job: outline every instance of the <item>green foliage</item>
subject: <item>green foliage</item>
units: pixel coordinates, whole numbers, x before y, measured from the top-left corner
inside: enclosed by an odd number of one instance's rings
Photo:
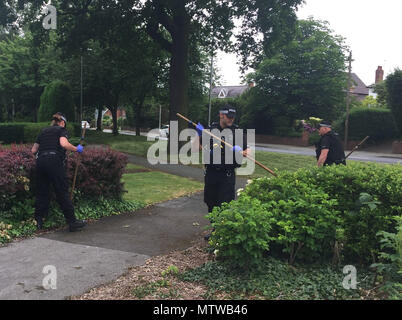
[[[386,81],[387,94],[388,104],[390,106],[396,122],[397,127],[399,131],[399,137],[402,137],[402,70],[396,69],[393,73],[387,76]]]
[[[311,114],[328,119],[334,119],[338,116],[338,112],[344,101],[344,89],[346,85],[344,44],[342,38],[333,34],[325,22],[311,20],[300,20],[294,34],[293,41],[281,48],[277,54],[265,58],[258,67],[252,77],[256,83],[256,87],[249,91],[244,112],[247,119],[247,126],[256,128],[258,133],[269,130],[269,126],[276,126],[271,120],[279,116],[286,116],[292,120],[308,118]]]
[[[3,144],[18,143],[23,141],[24,137],[24,126],[23,124],[13,123],[0,123],[0,140]]]
[[[73,121],[75,114],[75,107],[72,94],[71,88],[64,81],[57,80],[47,85],[41,97],[41,101],[38,113],[38,117],[39,121],[50,121],[53,115],[58,112],[62,112],[66,117],[68,121]]]
[[[36,226],[33,215],[33,208],[34,198],[27,198],[27,199],[17,201],[9,210],[1,212],[0,219],[0,243],[6,243],[11,241],[16,238],[29,236],[33,235],[36,230]],[[101,197],[94,199],[81,197],[79,193],[75,196],[76,207],[75,205],[75,213],[77,218],[90,220],[99,219],[106,216],[117,215],[122,213],[135,211],[144,207],[144,203],[137,201],[123,201],[115,199],[110,199]],[[66,223],[64,217],[57,204],[53,200],[50,206],[49,213],[44,222],[44,229],[51,229],[63,226]]]
[[[17,123],[0,123],[0,141],[5,144],[16,143],[31,143],[35,142],[38,136],[42,129],[49,126],[51,122],[32,123],[22,122]],[[81,137],[81,127],[79,123],[68,123],[67,129],[71,137]]]
[[[382,288],[383,291],[387,293],[390,298],[400,300],[402,299],[402,216],[396,216],[395,219],[397,223],[396,231],[395,233],[382,231],[377,234],[381,239],[380,241],[382,250],[379,255],[381,262],[372,265],[379,273],[385,277],[385,282]]]
[[[396,123],[392,113],[389,109],[379,108],[375,108],[355,107],[350,111],[349,124],[349,139],[360,141],[367,136],[370,136],[370,141],[381,141],[394,138],[396,135]],[[334,129],[343,137],[345,131],[344,127],[345,123],[345,115],[344,115],[334,123]]]
[[[283,172],[276,178],[261,178],[254,180],[241,194],[239,199],[214,210],[208,217],[216,229],[211,238],[211,243],[219,252],[218,256],[229,259],[231,263],[247,265],[253,259],[258,260],[268,249],[271,255],[283,257],[284,252],[289,262],[302,261],[310,262],[319,260],[329,261],[331,257],[337,262],[341,260],[350,263],[366,264],[375,262],[380,248],[376,234],[382,230],[390,233],[394,225],[392,217],[402,212],[400,197],[402,193],[402,170],[399,165],[383,166],[373,164],[349,163],[348,166],[334,166],[321,168],[301,169],[295,172]],[[258,226],[257,231],[250,229],[249,225]]]
[[[366,290],[371,289],[374,281],[374,274],[364,268],[360,268],[357,274],[358,290],[347,290],[343,288],[342,283],[344,275],[341,268],[328,265],[310,265],[312,266],[300,265],[290,266],[289,264],[273,258],[266,258],[261,260],[261,265],[260,269],[247,272],[237,270],[228,265],[217,262],[208,262],[202,266],[193,270],[189,270],[178,276],[180,280],[204,284],[209,288],[205,298],[214,300],[219,293],[221,297],[222,292],[228,293],[230,299],[240,299],[289,300],[341,300],[360,299],[366,296]]]
[[[209,241],[215,249],[219,251],[218,256],[224,259],[226,258],[230,259],[231,263],[242,266],[251,267],[258,264],[261,258],[263,253],[269,249],[271,222],[271,216],[260,202],[259,200],[248,198],[243,198],[240,200],[229,204],[225,204],[220,208],[215,208],[213,212],[206,217],[212,221],[212,225],[215,229]]]

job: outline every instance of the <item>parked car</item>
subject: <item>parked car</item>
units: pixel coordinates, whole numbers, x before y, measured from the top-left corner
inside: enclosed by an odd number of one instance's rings
[[[169,125],[164,125],[159,129],[160,135],[159,133],[160,137],[164,137],[168,138],[169,136],[169,134],[170,130]]]
[[[90,124],[86,121],[81,121],[82,127],[83,128],[84,128],[86,124],[86,129],[89,129],[90,128]]]

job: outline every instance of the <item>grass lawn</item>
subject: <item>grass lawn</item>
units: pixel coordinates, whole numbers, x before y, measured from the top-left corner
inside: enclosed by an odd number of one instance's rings
[[[199,191],[203,190],[203,184],[197,181],[169,174],[157,171],[152,171],[148,172],[141,172],[124,174],[122,180],[125,188],[128,192],[123,195],[124,200],[135,200],[143,202],[149,205],[175,198]],[[147,168],[129,164],[126,169],[135,169],[139,170]]]
[[[113,149],[123,152],[137,155],[145,157],[147,156],[147,150],[154,142],[146,140],[146,137],[140,136],[119,135],[115,136],[109,133],[98,132],[94,131],[89,131],[86,140],[88,144],[104,144],[108,145]],[[261,151],[256,151],[256,159],[269,168],[276,172],[287,170],[294,171],[300,168],[316,165],[316,159],[312,156],[274,153]],[[270,174],[260,167],[256,165],[255,172],[250,177],[254,178],[268,175]],[[194,165],[200,167],[203,165]]]

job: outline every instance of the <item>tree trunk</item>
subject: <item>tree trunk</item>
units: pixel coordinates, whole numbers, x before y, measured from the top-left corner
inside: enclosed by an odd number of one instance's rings
[[[138,104],[134,105],[135,107],[135,111],[134,109],[135,115],[135,120],[136,136],[140,136],[140,131],[142,123],[142,110],[145,99],[145,95],[139,99]]]
[[[99,131],[102,131],[102,116],[103,106],[99,106],[98,109],[97,125],[97,129],[95,130]]]
[[[176,20],[177,29],[172,38],[172,53],[170,67],[170,77],[169,81],[170,85],[170,96],[169,117],[170,121],[178,120],[176,113],[180,113],[186,116],[188,113],[188,63],[189,41],[189,28],[190,26],[186,17],[181,17]],[[179,132],[187,127],[187,123],[183,121],[179,121]],[[184,144],[185,142],[179,143],[179,147]],[[169,150],[170,148],[170,142],[169,144]]]
[[[117,111],[118,107],[117,106],[113,106],[110,110],[112,114],[113,126],[113,133],[114,135],[118,135],[118,126]]]

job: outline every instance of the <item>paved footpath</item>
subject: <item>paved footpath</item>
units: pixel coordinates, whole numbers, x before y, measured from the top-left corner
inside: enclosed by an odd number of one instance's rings
[[[81,294],[96,286],[112,281],[122,274],[131,266],[143,265],[149,257],[168,253],[174,250],[188,248],[197,237],[201,237],[208,222],[205,218],[207,208],[203,201],[203,196],[202,192],[183,197],[155,205],[138,211],[117,216],[106,217],[89,225],[81,232],[71,233],[63,230],[16,242],[0,248],[0,299],[64,299],[70,296]],[[129,156],[130,162],[170,173],[193,178],[199,180],[203,180],[203,170],[179,165],[175,166],[166,165],[150,166],[144,158]],[[53,274],[57,274],[56,289],[44,289],[42,280],[51,278]],[[43,273],[45,266],[54,266],[50,274]],[[238,188],[244,186],[245,180],[238,179]]]

